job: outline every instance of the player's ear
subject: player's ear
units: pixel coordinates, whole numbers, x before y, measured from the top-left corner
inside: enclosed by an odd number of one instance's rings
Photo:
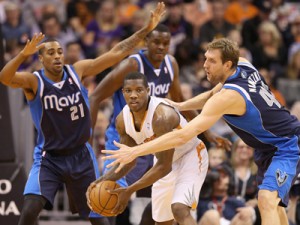
[[[43,63],[43,58],[39,53],[38,57],[40,62]]]
[[[147,93],[150,94],[150,89],[151,88],[147,87]]]
[[[226,69],[229,70],[231,69],[233,64],[232,61],[228,61],[226,62],[225,63]]]

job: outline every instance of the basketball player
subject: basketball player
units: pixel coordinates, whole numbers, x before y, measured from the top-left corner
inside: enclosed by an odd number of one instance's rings
[[[201,114],[182,129],[167,134],[148,143],[131,148],[116,143],[121,149],[117,151],[103,151],[106,153],[117,154],[108,158],[117,158],[112,165],[120,163],[119,169],[126,163],[138,156],[163,151],[181,145],[200,133],[212,126],[222,116],[229,125],[241,138],[245,143],[255,149],[255,160],[258,166],[258,205],[262,219],[262,225],[272,224],[273,225],[289,225],[284,207],[287,207],[289,191],[297,176],[300,171],[300,151],[299,145],[300,125],[299,121],[280,105],[280,104],[270,91],[264,80],[255,67],[245,59],[239,59],[239,49],[234,43],[227,39],[216,39],[208,45],[205,55],[206,59],[204,65],[207,75],[208,80],[214,84],[218,83],[222,83],[222,89],[211,97],[205,104],[204,107],[198,96],[180,104],[176,104],[180,110],[186,110],[203,108]],[[219,84],[216,88],[221,88]]]
[[[117,189],[113,193],[118,193],[118,204],[114,210],[117,214],[124,210],[132,193],[153,184],[152,191],[152,214],[153,218],[157,224],[172,225],[174,219],[181,225],[196,225],[196,221],[190,214],[190,209],[196,209],[198,199],[201,187],[205,178],[208,166],[208,158],[206,149],[204,143],[195,136],[193,139],[179,147],[156,154],[155,164],[150,170],[137,181],[126,188]],[[132,146],[147,142],[175,129],[186,126],[187,122],[182,115],[162,99],[155,97],[149,95],[150,89],[145,75],[139,72],[132,72],[125,77],[122,91],[127,104],[123,109],[116,119],[116,125],[120,138],[120,142]],[[105,176],[105,180],[116,180],[128,172],[132,165],[123,168],[122,172],[116,173],[112,172]]]
[[[123,61],[101,81],[90,97],[92,121],[93,126],[95,124],[100,103],[105,99],[113,95],[113,101],[114,109],[108,129],[106,131],[106,140],[105,149],[117,149],[112,142],[115,140],[119,140],[119,135],[115,126],[115,120],[117,116],[126,104],[122,92],[122,86],[125,75],[131,72],[138,71],[146,75],[150,90],[150,95],[165,98],[169,94],[172,100],[177,101],[182,101],[183,99],[180,87],[179,78],[179,70],[177,62],[175,58],[167,53],[169,49],[171,34],[168,28],[164,24],[159,24],[152,32],[148,34],[145,41],[146,49],[140,51],[136,54],[130,55],[129,58]],[[139,157],[136,165],[129,174],[118,181],[119,184],[124,187],[131,184],[140,178],[153,164],[153,155],[146,155],[148,156]],[[229,150],[230,146],[229,141],[220,137],[215,136],[209,132],[206,132],[205,136],[209,141],[214,142],[218,145],[222,145]],[[185,117],[191,120],[198,114],[194,111],[188,111],[183,113]],[[145,197],[150,197],[150,193],[147,193],[147,190],[142,190],[137,193],[138,196]],[[104,160],[104,174],[107,173],[106,165],[112,162],[111,160]],[[142,221],[141,224],[153,224],[153,221],[149,223]]]
[[[89,184],[99,176],[93,151],[87,141],[90,137],[91,131],[89,105],[86,90],[80,82],[85,76],[95,76],[105,69],[118,62],[130,53],[134,48],[157,24],[165,12],[165,7],[163,3],[158,3],[157,8],[151,14],[151,18],[147,25],[127,39],[119,43],[108,52],[95,59],[79,61],[72,66],[64,64],[64,55],[61,45],[54,39],[46,39],[43,43],[39,44],[45,37],[42,33],[34,35],[33,40],[28,40],[26,46],[18,55],[5,65],[0,74],[0,81],[7,86],[15,88],[22,88],[31,110],[33,120],[38,132],[37,144],[34,151],[34,162],[24,192],[25,197],[23,209],[19,221],[19,225],[32,225],[36,223],[39,214],[43,208],[52,208],[54,197],[59,187],[64,183],[67,189],[72,212],[77,212],[84,218],[89,217],[92,224],[102,224],[98,215],[90,211],[86,203],[85,193]],[[16,72],[20,65],[30,56],[39,51],[39,59],[44,68],[33,73],[25,72]]]

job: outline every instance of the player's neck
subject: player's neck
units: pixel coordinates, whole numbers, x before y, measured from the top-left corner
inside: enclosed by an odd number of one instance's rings
[[[147,49],[144,53],[145,56],[151,64],[155,69],[159,69],[162,62],[163,61],[156,61],[151,58],[149,54],[149,52]]]
[[[57,73],[57,74],[51,72],[45,69],[44,68],[44,72],[45,76],[54,82],[59,82],[62,80],[63,74],[63,70],[61,73]]]
[[[229,70],[228,73],[224,76],[224,80],[220,83],[224,84],[227,79],[232,76],[236,73],[236,68]]]

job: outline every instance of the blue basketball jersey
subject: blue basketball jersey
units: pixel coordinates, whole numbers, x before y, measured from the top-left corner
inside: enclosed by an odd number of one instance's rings
[[[223,88],[235,90],[240,93],[245,100],[246,104],[246,112],[243,116],[229,115],[224,115],[224,118],[229,125],[237,135],[241,137],[245,143],[253,147],[260,152],[274,152],[277,150],[298,150],[298,140],[300,133],[300,125],[299,121],[280,105],[273,95],[270,91],[263,78],[253,66],[252,64],[243,62],[238,64],[238,66],[235,74],[228,78],[224,84]]]
[[[72,149],[87,142],[91,134],[91,130],[88,97],[87,91],[80,81],[73,67],[68,65],[64,65],[63,79],[59,82],[55,83],[46,77],[43,69],[33,73],[38,77],[38,89],[35,98],[31,101],[28,102],[34,123],[38,133],[37,143],[35,150],[35,158],[41,155],[42,150],[47,151],[65,149]]]
[[[140,50],[137,54],[134,54],[128,57],[136,59],[139,66],[139,72],[145,74],[147,78],[150,90],[150,95],[163,98],[167,96],[174,77],[174,72],[172,66],[171,60],[169,55],[165,56],[163,61],[161,64],[159,69],[154,68],[144,54],[144,50]],[[126,104],[125,100],[122,93],[122,89],[117,90],[113,96],[113,100],[114,110],[111,119],[109,127],[106,132],[106,136],[109,142],[111,142],[114,140],[119,140],[118,134],[115,128],[115,120],[118,115]],[[113,145],[106,149],[117,149]]]

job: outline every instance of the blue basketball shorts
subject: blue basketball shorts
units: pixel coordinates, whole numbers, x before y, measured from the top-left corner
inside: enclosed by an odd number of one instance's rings
[[[72,213],[79,213],[83,218],[92,217],[92,218],[101,216],[91,211],[87,205],[86,191],[91,182],[95,181],[99,176],[99,171],[96,159],[93,151],[90,145],[87,143],[73,150],[72,153],[67,155],[59,155],[48,152],[41,153],[41,157],[36,157],[32,167],[25,187],[24,194],[32,194],[41,195],[48,200],[45,206],[45,209],[52,209],[55,196],[58,190],[65,184],[68,195],[70,206]]]
[[[300,172],[300,151],[298,146],[289,150],[281,149],[276,151],[272,154],[268,154],[261,152],[256,151],[255,155],[261,158],[265,158],[262,160],[256,161],[258,168],[257,181],[259,190],[278,191],[278,195],[281,199],[280,206],[287,207],[289,199],[289,192],[293,184],[296,180],[298,175]]]

